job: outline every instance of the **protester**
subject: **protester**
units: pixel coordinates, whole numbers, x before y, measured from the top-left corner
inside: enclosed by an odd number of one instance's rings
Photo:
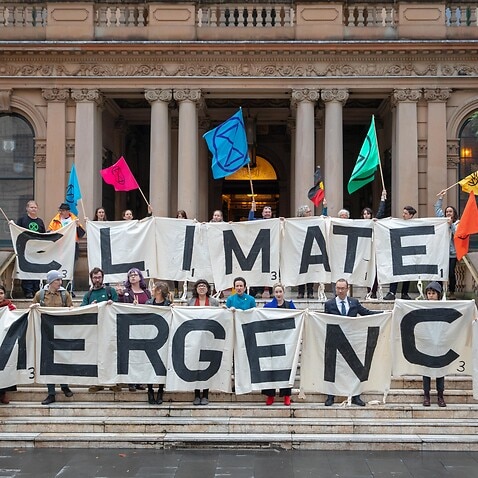
[[[442,294],[442,289],[441,285],[437,282],[433,281],[428,284],[425,290],[427,300],[441,300]],[[439,407],[447,407],[443,397],[445,384],[443,375],[442,377],[436,377],[437,400]],[[423,388],[424,392],[423,407],[430,407],[430,400],[431,378],[428,376],[423,376]]]
[[[217,307],[220,305],[218,300],[210,296],[211,294],[211,285],[204,279],[198,279],[193,286],[192,298],[188,302],[188,306],[206,306]],[[209,405],[208,395],[209,389],[194,389],[194,396],[193,405]]]
[[[404,220],[409,220],[413,218],[417,212],[416,209],[411,206],[405,206],[403,210],[402,216]],[[396,293],[398,288],[398,282],[390,283],[390,287],[389,291],[384,298],[384,300],[395,300]],[[408,293],[410,285],[410,281],[404,281],[402,283],[401,298],[407,300],[412,300]]]
[[[220,210],[216,210],[213,212],[212,219],[211,218],[210,222],[223,222],[223,212]]]
[[[104,221],[108,221],[106,213],[104,207],[100,206],[101,207],[96,208],[93,221],[98,221],[102,222]]]
[[[136,304],[144,304],[151,298],[151,294],[148,289],[142,273],[139,269],[133,268],[128,271],[126,280],[124,283],[124,288],[118,287],[117,290],[119,302]],[[145,390],[145,387],[141,384],[128,384],[129,391],[134,392],[137,390]]]
[[[35,294],[31,307],[36,307],[40,306],[45,307],[72,307],[73,305],[70,293],[62,287],[62,275],[59,271],[51,270],[47,273],[46,284],[43,289],[42,289]],[[55,384],[47,384],[48,394],[46,398],[42,401],[42,405],[49,405],[56,401],[56,396]],[[61,384],[60,387],[65,396],[69,398],[73,396],[73,392],[69,388],[68,384]]]
[[[59,212],[54,217],[49,224],[47,232],[54,231],[58,230],[64,227],[73,222],[77,223],[76,224],[76,233],[75,256],[75,263],[79,256],[79,239],[85,235],[85,231],[79,220],[77,216],[71,212],[69,203],[62,203],[59,207]],[[71,279],[70,286],[71,296],[74,297],[76,296],[73,291],[73,279]]]
[[[84,296],[82,301],[81,306],[85,306],[91,304],[96,304],[102,302],[106,302],[110,304],[118,301],[118,296],[116,290],[112,287],[104,285],[103,281],[104,279],[104,273],[102,269],[95,267],[89,272],[90,280],[92,285],[89,290]],[[104,386],[99,385],[89,386],[88,392],[95,393],[99,391],[104,390]],[[120,392],[122,388],[118,385],[109,387],[112,392]]]
[[[16,224],[19,226],[34,232],[45,233],[46,231],[44,223],[42,219],[38,217],[38,204],[33,200],[27,201],[26,209],[26,213],[19,218],[18,219]],[[21,286],[23,291],[24,297],[28,299],[33,299],[34,295],[40,288],[40,280],[23,279],[21,282]]]
[[[363,208],[360,215],[360,219],[381,219],[385,217],[385,213],[387,193],[386,189],[383,189],[379,206],[376,216],[374,218],[373,210],[368,207]],[[377,299],[378,282],[377,278],[377,274],[375,274],[374,284],[373,284],[372,288],[367,288],[368,293],[367,296],[373,299]]]
[[[122,212],[122,219],[127,221],[135,219],[134,218],[132,211],[129,209],[127,209]]]
[[[350,217],[350,212],[346,209],[343,209],[339,210],[337,217],[343,219],[349,219]]]
[[[158,306],[170,306],[172,303],[172,299],[168,284],[162,281],[157,281],[159,282],[155,282],[153,289],[153,294],[152,298],[148,299],[146,303],[147,304]],[[148,392],[148,402],[151,406],[155,404],[159,405],[163,403],[164,384],[158,384],[158,390],[156,398],[154,392],[153,384],[147,384]]]
[[[264,308],[275,308],[292,309],[296,309],[296,308],[292,300],[288,301],[284,299],[285,290],[284,286],[280,283],[276,283],[273,287],[274,298],[269,302],[264,305]],[[291,388],[281,388],[279,391],[279,396],[284,398],[284,406],[290,406],[291,402]],[[264,389],[261,393],[267,396],[266,405],[269,406],[273,404],[275,399],[276,391],[275,389]]]
[[[447,191],[443,190],[437,195],[438,199],[434,205],[436,217],[446,217],[448,222],[451,233],[449,247],[449,268],[448,285],[446,298],[450,300],[455,299],[456,283],[456,274],[455,270],[457,262],[457,256],[454,241],[454,236],[459,220],[457,210],[452,206],[447,206],[444,213],[442,208],[443,198]]]
[[[328,314],[339,315],[350,317],[354,317],[367,315],[379,314],[382,311],[373,311],[366,308],[356,299],[348,296],[349,285],[347,280],[342,278],[336,281],[335,285],[336,297],[332,299],[327,300],[324,305],[324,312]],[[365,406],[365,402],[362,401],[360,395],[352,396],[352,404],[360,406]],[[325,406],[329,406],[333,405],[335,396],[329,394],[325,402]]]
[[[4,307],[8,307],[9,310],[12,311],[16,309],[16,306],[8,299],[6,299],[6,288],[2,285],[0,285],[0,308]],[[0,403],[4,404],[8,404],[9,400],[6,394],[10,391],[16,391],[16,386],[10,386],[12,387],[0,388]]]
[[[246,288],[246,280],[242,277],[236,277],[233,281],[233,286],[235,290],[235,293],[229,296],[226,302],[226,307],[234,311],[235,309],[246,310],[256,307],[255,298],[245,292]]]

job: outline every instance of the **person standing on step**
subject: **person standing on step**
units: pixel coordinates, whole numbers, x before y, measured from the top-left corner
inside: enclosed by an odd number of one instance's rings
[[[62,274],[58,271],[54,270],[50,270],[47,275],[45,287],[36,293],[33,299],[33,304],[29,307],[72,307],[73,305],[70,293],[62,287]],[[42,401],[42,405],[50,405],[56,401],[55,394],[56,396],[55,384],[47,384],[48,394],[46,398]],[[69,388],[68,384],[61,384],[61,389],[65,396],[69,398],[73,396],[73,392]]]
[[[159,281],[154,283],[152,298],[148,299],[145,304],[167,307],[172,305],[173,298],[171,293],[170,293],[168,284],[163,281]],[[164,384],[158,384],[158,390],[156,398],[154,392],[153,384],[147,384],[148,394],[148,403],[152,405],[156,404],[160,406],[163,402]]]
[[[347,279],[340,278],[335,284],[336,297],[325,302],[324,308],[324,312],[328,314],[339,315],[350,317],[353,317],[377,314],[381,313],[381,311],[373,311],[366,308],[359,302],[359,300],[348,296],[349,286]],[[360,406],[365,406],[365,401],[364,403],[359,395],[352,396],[352,404]],[[333,405],[335,396],[329,394],[325,402],[325,406],[329,406]]]
[[[427,300],[441,300],[442,296],[442,288],[440,284],[435,281],[431,281],[427,286],[425,290]],[[436,383],[438,406],[441,407],[447,407],[443,397],[444,391],[444,376],[440,377],[436,377]],[[424,392],[423,407],[430,407],[430,400],[431,378],[428,376],[423,376],[423,388]]]
[[[26,206],[26,213],[19,218],[18,219],[16,224],[19,226],[34,232],[45,233],[46,231],[44,223],[42,219],[38,217],[38,206],[35,200],[29,200]],[[38,280],[25,279],[21,281],[21,285],[25,298],[32,299],[37,291],[40,289],[40,281]]]
[[[403,210],[402,217],[405,220],[409,220],[413,218],[417,213],[416,209],[411,206],[405,206]],[[390,284],[389,292],[385,295],[384,300],[395,300],[396,295],[398,287],[398,282]],[[412,300],[408,293],[410,285],[410,281],[402,281],[401,299]]]
[[[194,283],[192,298],[188,302],[188,306],[204,306],[217,307],[220,305],[218,300],[212,297],[211,296],[211,285],[204,279],[199,279]],[[209,389],[194,389],[194,396],[193,405],[209,405],[208,395]]]
[[[274,297],[269,303],[264,304],[264,308],[296,309],[296,308],[292,300],[289,301],[284,299],[285,290],[284,286],[280,283],[276,283],[273,287],[273,291]],[[279,396],[284,398],[284,406],[290,406],[291,402],[291,388],[281,388],[279,391]],[[275,389],[264,389],[261,393],[267,396],[266,405],[269,406],[273,404],[275,399],[276,391]]]
[[[118,301],[118,296],[116,290],[112,287],[104,285],[104,271],[98,267],[94,267],[89,273],[90,279],[92,285],[89,290],[84,296],[82,301],[81,306],[86,306],[92,304],[96,304],[100,302],[106,302],[110,304]],[[104,390],[104,386],[98,385],[93,385],[87,390],[91,393],[95,393],[99,391]],[[109,387],[112,392],[120,392],[122,388],[118,385],[114,385]]]

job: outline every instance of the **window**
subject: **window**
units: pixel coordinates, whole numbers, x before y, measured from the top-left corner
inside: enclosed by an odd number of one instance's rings
[[[19,115],[13,114],[1,115],[0,116],[0,205],[9,219],[17,220],[24,212],[27,201],[34,198],[34,137],[33,130],[29,123]],[[9,229],[7,221],[2,218],[0,230],[0,247],[11,246]]]

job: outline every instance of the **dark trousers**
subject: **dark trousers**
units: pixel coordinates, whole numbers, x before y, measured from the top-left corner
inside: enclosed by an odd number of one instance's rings
[[[261,393],[269,397],[275,397],[276,393],[276,389],[263,389]],[[279,396],[282,397],[287,396],[291,396],[291,388],[281,388],[279,391]]]
[[[429,393],[431,388],[431,378],[427,376],[423,376],[423,389],[425,393]],[[437,392],[439,392],[443,393],[444,389],[444,377],[437,377],[436,380],[436,386]]]
[[[313,294],[313,283],[308,283],[306,284],[302,284],[298,286],[298,294],[304,296],[305,292],[305,288],[307,287],[307,294],[308,296],[312,296]]]
[[[406,282],[402,282],[402,288],[401,293],[404,294],[408,294],[410,285],[410,282],[408,281],[404,281]],[[398,282],[396,283],[392,283],[391,282],[389,291],[395,295],[396,295],[399,283]]]
[[[56,384],[47,384],[48,394],[49,395],[54,395],[56,394],[55,385]],[[61,389],[68,387],[68,384],[62,384],[60,385]]]
[[[40,281],[36,280],[22,280],[21,285],[24,295],[31,294],[35,295],[34,294],[38,291],[40,290]]]
[[[457,258],[455,257],[450,257],[449,260],[449,271],[448,288],[448,292],[455,293],[456,289],[456,277],[455,270],[457,262]]]

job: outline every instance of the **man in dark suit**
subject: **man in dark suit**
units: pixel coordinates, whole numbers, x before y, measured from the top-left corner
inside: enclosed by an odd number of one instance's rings
[[[347,296],[349,285],[347,280],[343,279],[338,279],[335,285],[336,297],[326,301],[324,307],[324,312],[330,314],[352,317],[376,314],[380,313],[380,311],[372,311],[363,306],[357,299]],[[352,396],[352,404],[360,406],[365,406],[365,404],[360,397],[360,395]],[[333,405],[335,396],[329,394],[325,402],[325,406],[329,406]]]

